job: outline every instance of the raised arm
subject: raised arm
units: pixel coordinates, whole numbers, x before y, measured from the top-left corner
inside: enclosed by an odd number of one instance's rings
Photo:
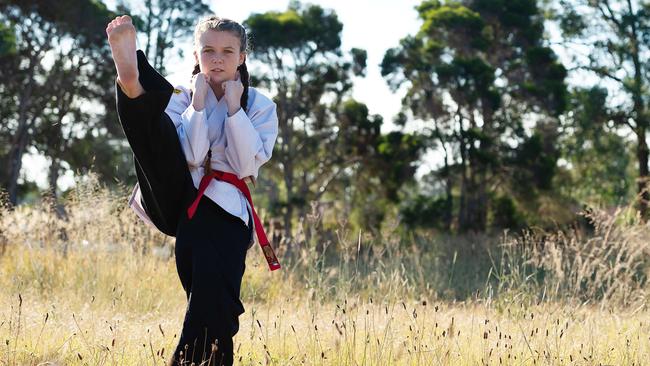
[[[249,176],[257,178],[259,169],[263,164],[270,160],[278,133],[278,120],[275,103],[256,91],[247,115],[242,108],[231,116],[227,117],[225,121],[225,129],[227,144],[225,151],[226,158],[240,179]]]
[[[202,165],[210,147],[210,143],[208,135],[208,128],[205,108],[197,110],[193,104],[190,96],[190,92],[187,88],[179,86],[175,90],[165,111],[176,126],[180,142],[187,160],[189,167],[196,168]]]

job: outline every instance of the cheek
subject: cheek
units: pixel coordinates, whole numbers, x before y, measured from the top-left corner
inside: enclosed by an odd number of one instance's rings
[[[236,70],[239,65],[239,58],[236,56],[230,56],[228,59],[228,63]]]
[[[208,53],[202,53],[200,57],[200,64],[203,65],[209,64],[210,62],[211,57],[210,56]]]

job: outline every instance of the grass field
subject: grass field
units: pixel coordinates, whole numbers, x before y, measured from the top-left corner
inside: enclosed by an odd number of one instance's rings
[[[247,311],[240,318],[240,330],[235,339],[237,365],[650,365],[650,318],[647,294],[649,228],[623,213],[600,214],[589,238],[573,233],[546,235],[453,238],[420,234],[408,236],[397,234],[389,224],[378,238],[351,231],[342,222],[333,236],[309,228],[320,227],[324,218],[314,214],[302,227],[292,256],[281,255],[283,270],[269,273],[257,245],[249,251],[241,298]],[[144,226],[124,205],[124,197],[94,186],[78,192],[68,203],[68,220],[61,220],[44,206],[2,212],[0,263],[0,365],[163,365],[175,347],[185,308],[185,299],[171,254],[172,241]]]

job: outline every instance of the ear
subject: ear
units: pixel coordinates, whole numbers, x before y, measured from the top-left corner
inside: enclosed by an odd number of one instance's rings
[[[195,61],[196,64],[200,64],[198,56],[196,49],[194,49],[193,52],[194,57]]]
[[[247,53],[245,52],[241,52],[239,58],[239,63],[240,65],[246,61]]]

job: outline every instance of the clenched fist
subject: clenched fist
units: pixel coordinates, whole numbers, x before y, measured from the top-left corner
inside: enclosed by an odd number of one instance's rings
[[[192,103],[193,108],[197,111],[203,110],[205,106],[205,100],[208,92],[210,77],[203,73],[199,73],[193,76],[192,88],[193,92]]]
[[[228,108],[228,115],[231,116],[235,114],[240,109],[241,105],[241,99],[244,89],[244,87],[240,79],[240,74],[237,70],[235,80],[229,80],[222,83],[222,87],[224,91],[224,95]]]

